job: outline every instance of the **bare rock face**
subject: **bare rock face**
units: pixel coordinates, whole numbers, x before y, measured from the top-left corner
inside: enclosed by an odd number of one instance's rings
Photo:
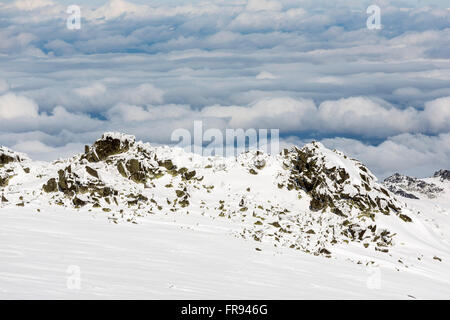
[[[50,178],[47,183],[43,186],[43,190],[48,193],[55,192],[59,191],[58,190],[58,186],[57,182],[55,178]]]
[[[96,141],[92,147],[85,147],[85,158],[90,162],[97,162],[106,160],[109,156],[117,155],[128,151],[131,146],[135,143],[135,136],[113,133],[104,133],[102,138]]]
[[[8,155],[4,154],[0,154],[0,165],[4,165],[7,164],[11,162],[17,161],[18,160]]]

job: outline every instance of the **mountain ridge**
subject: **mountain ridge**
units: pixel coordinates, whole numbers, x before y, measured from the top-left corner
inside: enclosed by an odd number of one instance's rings
[[[45,208],[58,207],[93,212],[101,212],[112,223],[128,222],[137,224],[146,217],[154,215],[197,214],[215,219],[228,219],[233,225],[232,235],[257,242],[266,242],[316,255],[332,257],[335,247],[352,243],[363,248],[387,255],[396,244],[397,226],[403,224],[417,224],[418,214],[381,184],[368,168],[357,160],[350,158],[340,151],[328,149],[318,142],[312,142],[300,148],[284,149],[280,154],[270,155],[257,151],[249,151],[232,158],[205,157],[172,147],[158,147],[136,140],[134,136],[112,132],[107,132],[90,146],[86,146],[84,153],[49,163],[35,162],[4,147],[4,162],[0,166],[0,174],[3,178],[1,207],[32,207],[39,211]]]

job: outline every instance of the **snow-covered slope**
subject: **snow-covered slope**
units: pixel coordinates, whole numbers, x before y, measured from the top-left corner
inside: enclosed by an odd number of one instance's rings
[[[309,294],[319,298],[327,291],[332,293],[323,297],[357,297],[343,284],[354,276],[364,288],[356,290],[363,297],[386,297],[407,298],[408,294],[421,297],[440,297],[430,286],[448,286],[450,279],[446,271],[450,265],[449,234],[436,229],[437,218],[440,228],[450,226],[448,206],[433,213],[433,222],[427,215],[422,202],[418,205],[397,197],[377,182],[376,177],[361,163],[337,151],[332,151],[316,142],[271,156],[257,151],[243,153],[236,158],[204,157],[177,148],[155,147],[135,140],[133,136],[116,133],[105,133],[102,138],[86,148],[85,153],[51,163],[33,162],[25,156],[6,149],[0,168],[2,178],[0,218],[1,232],[0,257],[4,262],[0,267],[0,295],[23,295],[27,286],[33,286],[33,271],[39,270],[44,277],[35,280],[36,292],[44,292],[43,297],[71,296],[64,288],[54,289],[61,283],[47,273],[68,263],[71,259],[56,260],[70,248],[88,273],[90,289],[79,296],[130,297],[208,297],[225,298],[237,293],[244,298],[305,298]],[[384,292],[369,290],[365,282],[367,268],[381,268],[388,279]],[[117,271],[105,271],[103,278],[99,273],[113,260]],[[418,290],[405,290],[411,280],[417,279]],[[183,268],[183,257],[190,256],[194,259]],[[291,281],[317,284],[300,287]],[[130,287],[124,292],[120,291],[130,278]],[[450,290],[442,290],[442,296],[449,297]],[[138,282],[138,274],[149,278]],[[71,232],[72,225],[80,231]],[[114,285],[117,275],[120,285]],[[197,272],[207,279],[203,282]],[[83,237],[83,228],[89,236]],[[147,274],[146,267],[154,271]]]
[[[414,199],[427,198],[431,199],[436,198],[445,193],[446,188],[438,185],[441,185],[445,180],[440,178],[439,172],[436,172],[433,178],[421,179],[416,178],[403,175],[397,173],[385,179],[383,183],[389,190],[397,195],[407,198]],[[446,171],[442,170],[444,175]]]

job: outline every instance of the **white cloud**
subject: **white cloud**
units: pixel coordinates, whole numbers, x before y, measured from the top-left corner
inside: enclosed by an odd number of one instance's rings
[[[261,80],[272,80],[276,79],[276,76],[271,73],[266,71],[263,71],[259,73],[256,77],[256,79]]]
[[[412,87],[403,87],[395,90],[394,90],[393,94],[397,96],[414,97],[421,95],[423,93],[420,89]]]
[[[421,177],[429,177],[436,171],[440,169],[447,169],[450,162],[450,133],[444,133],[437,136],[428,136],[420,134],[403,134],[391,137],[385,141],[377,145],[368,145],[354,139],[339,138],[325,139],[321,141],[328,147],[338,149],[351,156],[360,160],[374,172],[379,178],[384,178],[396,172]]]
[[[52,6],[56,4],[53,1],[49,0],[17,0],[13,2],[13,6],[14,6],[20,10],[31,11],[40,8],[48,6]]]
[[[106,93],[106,86],[100,83],[95,83],[89,86],[73,89],[79,95],[83,97],[94,97]]]
[[[152,142],[167,142],[171,129],[179,127],[190,128],[194,120],[201,119],[210,127],[257,127],[280,128],[282,132],[300,136],[353,137],[379,144],[360,148],[376,160],[381,145],[392,160],[402,162],[402,152],[413,158],[404,163],[417,169],[420,165],[412,160],[433,162],[432,157],[444,156],[436,151],[439,147],[432,139],[408,139],[409,135],[443,135],[448,132],[448,105],[450,73],[449,11],[421,4],[419,8],[385,2],[382,19],[389,32],[368,32],[365,26],[365,8],[362,2],[341,0],[331,7],[324,1],[259,0],[245,1],[223,1],[182,3],[178,1],[161,4],[130,0],[100,1],[106,4],[96,9],[94,2],[82,1],[82,29],[77,31],[65,29],[66,6],[46,0],[28,1],[0,2],[0,19],[8,27],[0,29],[0,71],[9,84],[0,79],[0,96],[14,89],[16,96],[28,97],[36,103],[29,114],[17,117],[9,112],[0,115],[1,139],[10,145],[36,140],[53,149],[33,150],[42,157],[63,151],[60,146],[79,141],[90,143],[103,131],[112,129],[133,133]],[[394,165],[380,166],[378,172],[389,171]],[[425,150],[423,145],[431,145],[426,153],[413,150]],[[353,140],[347,146],[360,145]]]
[[[450,97],[444,97],[431,101],[427,102],[425,105],[425,109],[423,113],[423,117],[428,121],[431,131],[436,132],[440,132],[445,131],[450,132]]]
[[[69,143],[63,146],[59,147],[52,147],[45,144],[40,141],[36,140],[29,140],[25,141],[20,141],[11,148],[14,150],[19,151],[24,153],[32,159],[36,160],[47,161],[52,161],[56,160],[55,155],[56,155],[60,158],[67,158],[80,153],[83,151],[84,145],[80,143]]]
[[[135,88],[130,89],[121,91],[119,97],[120,101],[125,101],[134,104],[138,105],[156,103],[163,103],[164,91],[160,89],[149,83],[144,83]]]
[[[368,136],[386,136],[386,134],[390,134],[402,132],[416,131],[420,126],[418,115],[419,113],[415,108],[398,109],[381,101],[377,101],[364,97],[352,97],[333,101],[326,101],[320,104],[318,111],[319,116],[323,124],[323,130],[330,132],[343,132],[355,134],[362,134]]]
[[[133,15],[142,16],[149,13],[149,7],[144,5],[137,5],[133,3],[122,0],[109,0],[106,4],[90,12],[88,11],[85,16],[89,19],[103,20],[101,19],[108,20],[113,19],[119,17],[123,15]]]
[[[119,103],[112,108],[107,112],[108,118],[115,121],[132,122],[140,122],[157,121],[166,119],[181,119],[194,116],[198,113],[188,106],[178,105],[162,105],[154,106],[152,105],[145,107],[121,103]]]
[[[27,141],[23,141],[19,142],[12,147],[13,149],[27,154],[36,153],[46,153],[53,152],[54,150],[55,149],[46,145],[40,141],[36,140],[29,140]]]
[[[246,9],[250,11],[279,11],[282,9],[282,5],[279,1],[259,0],[248,0],[247,4]]]
[[[8,120],[16,118],[34,118],[38,116],[38,105],[32,100],[26,97],[18,96],[13,93],[7,93],[7,94],[0,96],[0,119],[4,119]]]
[[[9,90],[9,83],[5,80],[0,78],[0,93],[1,93],[5,92]]]
[[[229,118],[229,125],[234,128],[281,128],[289,131],[298,129],[301,130],[306,128],[301,126],[308,126],[314,119],[316,108],[312,100],[298,100],[290,98],[274,98],[270,99],[263,99],[251,104],[247,107],[237,106],[231,106],[227,107],[219,106],[213,106],[204,108],[200,114],[205,117]]]

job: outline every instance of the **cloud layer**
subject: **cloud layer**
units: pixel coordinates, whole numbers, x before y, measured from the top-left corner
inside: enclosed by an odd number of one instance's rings
[[[365,161],[380,176],[399,171],[424,176],[449,164],[448,137],[450,125],[450,11],[444,1],[429,1],[426,5],[419,1],[374,1],[381,8],[382,30],[366,29],[367,8],[373,1],[279,1],[271,0],[187,2],[173,1],[150,5],[145,1],[126,2],[122,0],[102,1],[100,6],[92,7],[88,1],[80,1],[82,16],[80,31],[66,29],[67,7],[58,2],[49,0],[17,0],[0,4],[0,143],[29,153],[33,157],[46,160],[81,151],[81,146],[95,139],[105,130],[123,130],[155,143],[169,143],[171,132],[178,128],[191,129],[194,120],[203,120],[207,128],[279,128],[284,143],[302,143],[311,139],[317,139],[332,147],[336,146]]]

